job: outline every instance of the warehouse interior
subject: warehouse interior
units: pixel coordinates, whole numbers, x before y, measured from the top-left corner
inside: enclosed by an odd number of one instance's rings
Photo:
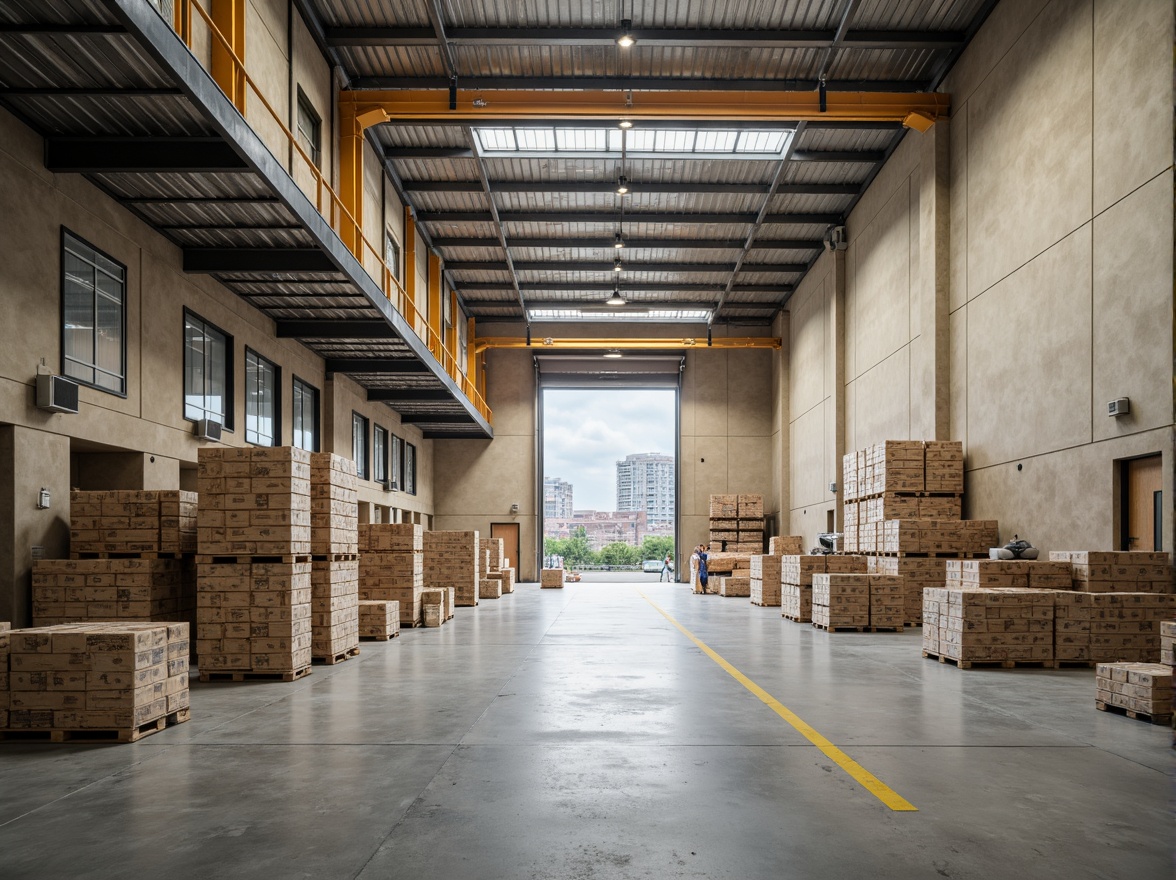
[[[189,876],[685,877],[1160,876],[1170,868],[1170,729],[1095,709],[1095,667],[966,669],[923,656],[929,630],[835,633],[781,619],[780,608],[698,594],[689,548],[713,543],[716,498],[758,497],[761,540],[795,538],[800,555],[865,523],[853,484],[870,451],[895,441],[958,442],[962,483],[951,520],[997,522],[1000,546],[1019,537],[1050,551],[1170,553],[1174,542],[1174,10],[1166,0],[815,0],[804,2],[365,0],[14,0],[0,4],[0,290],[0,623],[40,626],[33,571],[46,560],[79,560],[77,522],[83,493],[201,493],[230,464],[333,454],[344,466],[350,523],[379,555],[375,534],[477,535],[496,542],[499,601],[440,602],[438,619],[291,680],[200,682],[191,674],[191,719],[129,744],[41,742],[0,730],[0,876],[111,876],[138,868]],[[681,582],[542,587],[544,388],[672,388],[677,394],[676,570]]]

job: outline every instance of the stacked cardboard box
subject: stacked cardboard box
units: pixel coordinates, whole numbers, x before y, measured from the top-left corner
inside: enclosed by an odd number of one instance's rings
[[[540,582],[541,588],[563,588],[564,584],[564,569],[560,568],[554,569],[542,569]]]
[[[859,548],[862,552],[917,554],[926,553],[972,555],[986,552],[998,542],[998,522],[993,520],[898,520],[890,519],[874,524],[873,548],[869,546],[869,538],[862,542],[867,545]]]
[[[941,653],[940,634],[939,628],[940,622],[947,613],[948,597],[948,590],[944,587],[928,587],[923,589],[922,630],[922,649],[924,657],[931,656],[939,657]]]
[[[505,568],[498,571],[492,571],[487,574],[487,578],[499,581],[501,585],[501,593],[506,594],[513,593],[515,584],[515,570],[512,568]]]
[[[358,553],[358,479],[354,461],[332,453],[313,453],[310,458],[310,495],[311,553],[317,556],[354,555]]]
[[[719,577],[719,595],[726,597],[749,597],[751,594],[751,585],[750,578],[746,576],[729,575]]]
[[[1141,717],[1154,722],[1168,722],[1173,715],[1173,671],[1170,666],[1152,663],[1098,663],[1096,670],[1096,706],[1100,709],[1116,708],[1122,710],[1131,717]]]
[[[175,490],[126,490],[92,491],[73,490],[70,494],[70,549],[73,554],[139,553],[190,554],[196,552],[197,524],[197,493]]]
[[[307,674],[312,658],[312,565],[311,561],[293,562],[232,561],[201,563],[198,567],[198,625],[196,647],[202,682],[219,679],[222,673],[281,675],[286,681]]]
[[[426,590],[422,595],[422,606],[423,626],[428,627],[439,627],[444,623],[445,619],[444,609],[446,600],[444,590]]]
[[[764,510],[763,496],[758,494],[724,494],[710,496],[709,512],[710,516],[710,549],[716,553],[729,552],[734,553],[759,554],[763,552]]]
[[[781,596],[782,616],[797,622],[812,622],[812,587],[814,575],[826,573],[843,574],[866,574],[868,561],[863,557],[857,556],[819,555],[788,555],[781,557]]]
[[[32,580],[32,611],[34,625],[38,627],[92,620],[193,621],[195,611],[195,590],[189,560],[170,558],[103,558],[105,559],[34,560]]]
[[[311,653],[313,659],[321,659],[332,663],[358,653],[359,629],[359,562],[356,557],[338,559],[316,559],[311,562]]]
[[[1053,642],[1054,604],[1051,591],[1024,589],[947,588],[938,602],[938,651],[928,649],[929,653],[954,660],[963,668],[973,663],[1000,663],[1004,665],[1027,662],[1053,664]],[[925,609],[923,626],[927,627],[929,611]]]
[[[904,586],[904,624],[917,625],[922,623],[924,589],[931,587],[943,587],[946,582],[946,559],[935,557],[886,557],[870,556],[868,560],[868,571],[873,574],[899,576],[903,578]]]
[[[492,579],[487,576],[481,579],[479,583],[479,599],[497,599],[502,597],[502,581],[499,579]]]
[[[1052,592],[1054,603],[1054,659],[1060,663],[1088,663],[1094,659],[1090,638],[1093,607],[1092,597],[1086,593],[1059,590]]]
[[[802,536],[772,536],[769,540],[769,554],[775,556],[796,555],[800,555],[804,553],[804,540]]]
[[[310,453],[293,447],[259,447],[233,448],[219,447],[199,449],[198,552],[203,556],[298,556],[311,554]]]
[[[782,555],[753,555],[750,560],[749,576],[750,580],[750,596],[752,604],[764,606],[781,606],[781,587]]]
[[[428,589],[455,588],[455,601],[457,606],[477,606],[480,575],[479,533],[475,531],[426,531],[424,535],[424,579]]]
[[[6,728],[10,730],[55,732],[54,740],[85,739],[99,731],[110,734],[109,739],[122,742],[131,741],[188,718],[189,628],[187,623],[122,622],[118,623],[89,622],[11,631],[8,635]]]
[[[1071,579],[1068,564],[1048,561],[975,559],[965,560],[947,559],[946,564],[946,583],[948,587],[968,588],[973,587],[1013,587],[1046,590],[1070,589]]]
[[[485,573],[500,571],[503,567],[504,561],[504,540],[501,538],[481,538],[479,541],[479,548],[489,553],[488,564],[485,569]]]
[[[1160,623],[1161,649],[1160,662],[1169,666],[1176,666],[1176,620],[1165,620]]]
[[[812,626],[835,630],[839,628],[863,628],[869,626],[870,604],[868,575],[816,573],[813,577],[812,590]]]
[[[361,639],[387,640],[400,635],[400,616],[399,601],[360,600],[359,605],[359,634]]]
[[[868,574],[869,590],[869,625],[873,628],[890,629],[901,632],[905,622],[905,599],[906,587],[904,578],[900,575]]]
[[[1050,551],[1049,560],[1068,564],[1071,570],[1074,590],[1088,592],[1140,592],[1171,593],[1173,588],[1172,569],[1168,553],[1137,551]]]
[[[1144,663],[1154,663],[1160,659],[1161,641],[1160,635],[1161,623],[1170,618],[1176,607],[1176,595],[1152,593],[1123,593],[1090,593],[1091,607],[1090,635],[1091,641],[1091,659],[1098,662],[1118,661]]]
[[[359,601],[397,602],[401,625],[411,627],[419,625],[422,620],[421,595],[424,589],[424,542],[422,526],[408,523],[362,524],[359,529]]]

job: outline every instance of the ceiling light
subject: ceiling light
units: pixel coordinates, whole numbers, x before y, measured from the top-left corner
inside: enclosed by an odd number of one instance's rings
[[[613,246],[616,249],[622,249],[626,246],[622,235],[619,231],[615,234]]]
[[[619,195],[624,195],[628,193],[630,189],[626,178],[623,175],[619,177],[615,191]]]
[[[613,271],[617,273],[622,272],[624,268],[622,262],[619,257],[615,261],[613,267]]]
[[[604,358],[615,359],[622,358],[623,356],[622,352],[617,349],[613,349],[606,351],[603,355]]]
[[[625,130],[631,129],[633,126],[633,122],[630,120],[624,119],[619,121],[618,126],[620,129]]]
[[[635,44],[636,40],[632,33],[632,24],[631,19],[623,19],[621,22],[621,31],[616,40],[617,45],[623,48],[628,48]]]
[[[626,300],[620,295],[619,288],[614,288],[612,295],[605,301],[605,305],[617,307],[627,305]]]

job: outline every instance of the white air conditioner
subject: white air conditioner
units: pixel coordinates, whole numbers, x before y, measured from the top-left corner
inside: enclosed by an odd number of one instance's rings
[[[39,408],[58,413],[79,413],[79,385],[75,382],[60,375],[40,374],[36,378],[36,403]]]
[[[220,442],[222,435],[222,426],[220,422],[213,419],[204,418],[196,421],[195,435],[201,440],[214,441]]]
[[[824,238],[824,246],[827,251],[844,250],[848,247],[845,226],[835,226],[829,228]]]
[[[382,488],[386,491],[398,491],[398,486],[395,480],[388,479],[382,482]]]
[[[1116,417],[1126,415],[1130,413],[1130,400],[1126,397],[1113,400],[1108,403],[1108,417]]]

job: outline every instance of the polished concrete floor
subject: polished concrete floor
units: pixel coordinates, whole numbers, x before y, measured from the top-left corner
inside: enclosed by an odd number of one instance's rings
[[[295,683],[193,685],[193,720],[129,746],[0,745],[0,876],[4,878],[437,878],[443,880],[506,878],[1152,878],[1173,876],[1170,731],[1093,709],[1093,671],[963,671],[920,658],[920,633],[828,635],[741,600],[691,595],[683,585],[577,584],[556,592],[524,584],[516,594],[466,610],[439,630],[414,630],[389,643],[364,643],[361,656]],[[919,810],[892,812],[674,627],[650,600]]]

